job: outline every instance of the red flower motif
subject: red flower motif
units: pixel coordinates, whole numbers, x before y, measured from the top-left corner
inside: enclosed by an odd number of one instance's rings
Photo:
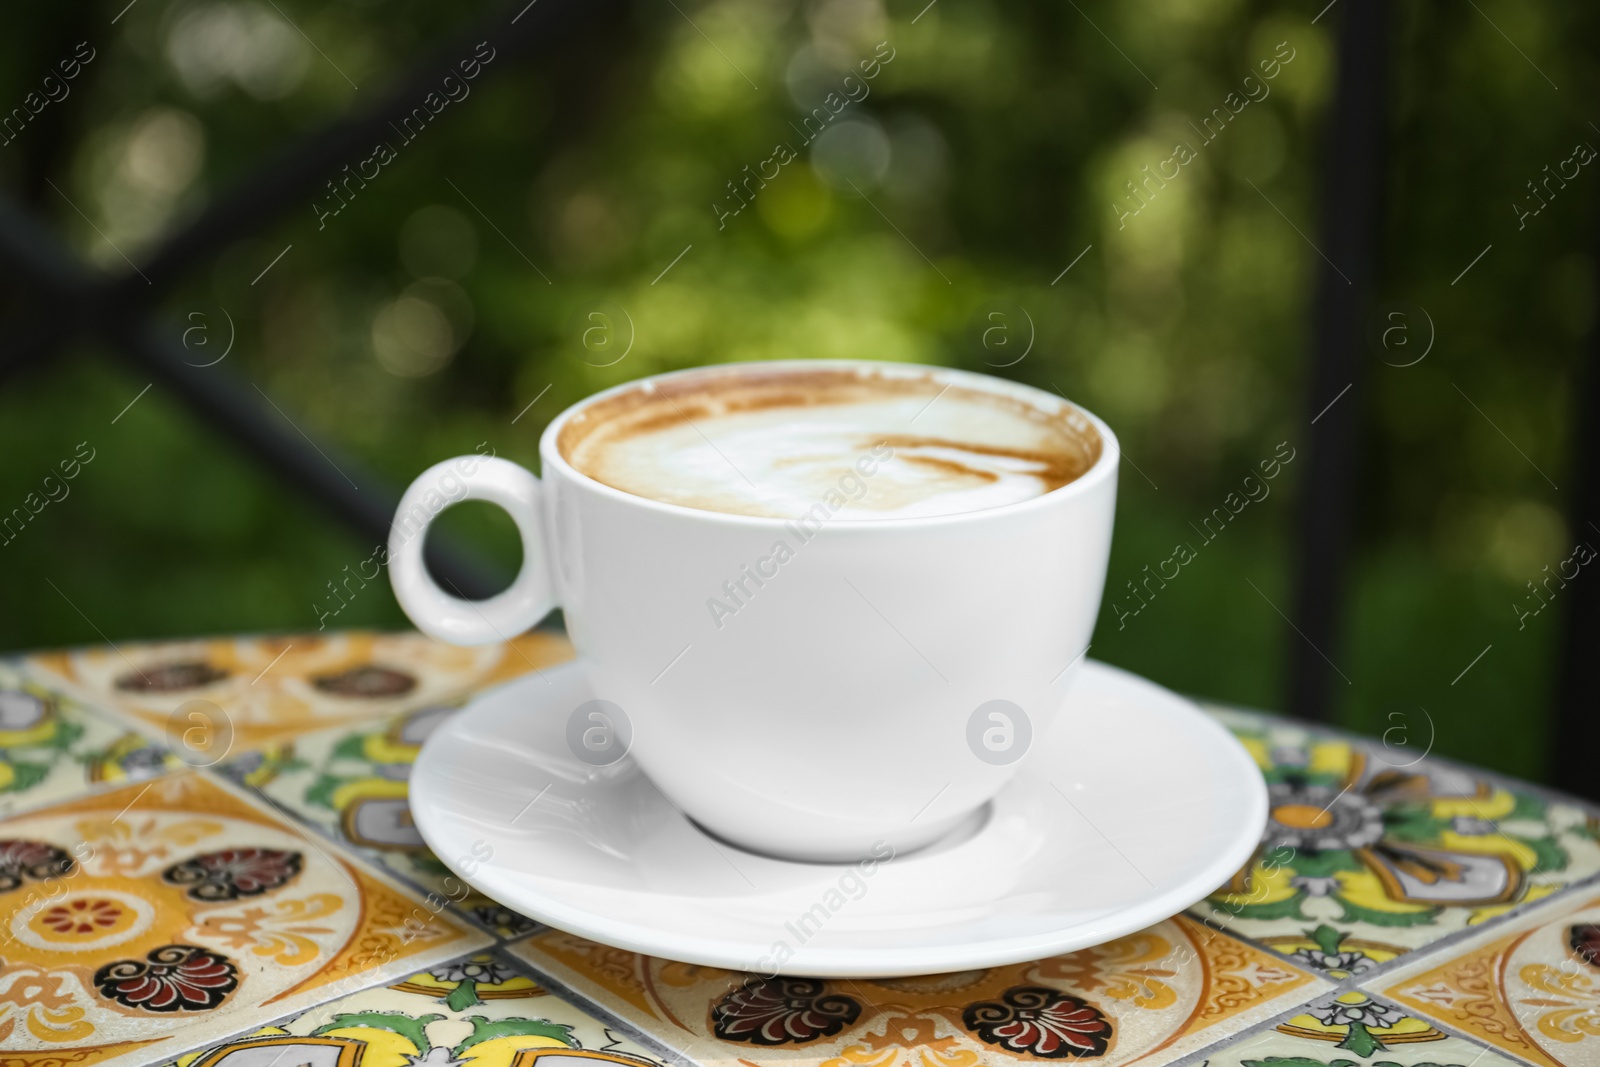
[[[1000,1002],[980,1002],[968,1006],[963,1013],[963,1024],[983,1041],[1010,1051],[1046,1058],[1095,1057],[1105,1054],[1113,1032],[1111,1022],[1096,1008],[1082,1000],[1048,988],[1021,986],[1004,991]]]
[[[0,839],[0,892],[6,892],[20,887],[25,879],[41,881],[62,877],[72,871],[75,862],[65,851],[47,844],[26,840]]]
[[[259,895],[285,884],[302,870],[302,856],[296,852],[257,848],[233,848],[195,856],[166,870],[162,877],[171,884],[190,886],[186,894],[192,899],[203,901],[219,901]]]
[[[835,1035],[859,1018],[860,1006],[853,998],[838,994],[824,995],[824,983],[811,979],[775,977],[766,979],[750,979],[713,1006],[711,1011],[714,1033],[724,1040],[746,1042],[766,1046],[806,1042]]]
[[[114,926],[124,913],[123,907],[115,901],[104,899],[76,899],[49,908],[40,917],[40,921],[58,934],[90,934]]]
[[[1570,931],[1570,945],[1580,959],[1592,966],[1600,968],[1600,924],[1574,925]]]
[[[238,985],[237,969],[229,959],[203,948],[187,945],[167,945],[149,952],[145,961],[125,960],[106,965],[96,972],[94,982],[100,994],[127,1007],[156,1012],[211,1010],[219,1005]]]

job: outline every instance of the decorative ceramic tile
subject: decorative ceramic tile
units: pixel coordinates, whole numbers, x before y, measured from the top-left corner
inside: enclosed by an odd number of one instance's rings
[[[0,822],[0,1059],[8,1065],[141,1062],[339,995],[345,989],[384,980],[481,947],[488,940],[347,858],[337,857],[268,807],[201,773],[186,772],[57,804]]]
[[[1516,1067],[1516,1062],[1439,1028],[1396,1005],[1357,991],[1322,996],[1308,1005],[1302,1013],[1270,1029],[1204,1053],[1208,1067],[1467,1067]]]
[[[1600,898],[1591,890],[1551,903],[1373,982],[1377,995],[1542,1067],[1571,1067],[1600,1064]]]
[[[260,790],[280,805],[416,885],[441,898],[503,937],[520,937],[537,928],[534,922],[484,897],[453,876],[448,868],[427,848],[412,821],[408,800],[408,781],[412,764],[428,734],[458,708],[436,703],[383,720],[309,734],[290,742],[281,742],[224,767],[222,772]]]
[[[389,634],[332,631],[322,634],[240,638],[88,649],[34,655],[26,661],[32,670],[68,686],[83,699],[128,716],[154,737],[172,737],[171,748],[190,730],[207,737],[214,730],[231,734],[231,752],[243,752],[311,731],[459,699],[468,692],[569,659],[573,653],[566,639],[537,631],[500,645],[465,648],[436,642],[415,633]]]
[[[542,988],[533,977],[504,956],[483,953],[431,968],[392,985],[357,993],[231,1040],[170,1060],[167,1067],[354,1067],[599,1067],[612,1063],[628,1067],[661,1067],[658,1058],[574,1005]]]
[[[1182,916],[1101,946],[1029,963],[917,978],[818,980],[786,977],[764,978],[651,958],[548,929],[512,946],[512,951],[661,1041],[703,1064],[945,1067],[1032,1062],[1038,1058],[1093,1058],[1104,1064],[1162,1064],[1270,1017],[1326,988],[1327,983],[1270,955]]]
[[[25,808],[36,807],[114,784],[141,781],[182,767],[170,753],[114,720],[52,690],[26,679],[15,664],[0,663],[0,819]]]
[[[1459,931],[1510,913],[1600,871],[1600,835],[1592,816],[1577,805],[1551,802],[1535,794],[1499,786],[1469,771],[1418,758],[1417,749],[1371,745],[1260,716],[1213,711],[1238,736],[1263,770],[1270,789],[1270,820],[1257,857],[1194,913],[1338,978],[1360,974]]]

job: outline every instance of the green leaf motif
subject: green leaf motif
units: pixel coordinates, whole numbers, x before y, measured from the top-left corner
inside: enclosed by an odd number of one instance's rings
[[[1284,860],[1281,865],[1289,868],[1297,875],[1311,877],[1331,877],[1341,872],[1361,869],[1361,865],[1352,852],[1345,849],[1319,851],[1294,851],[1292,856]]]
[[[1345,786],[1345,774],[1341,771],[1311,771],[1303,764],[1291,763],[1283,766],[1275,766],[1263,772],[1263,776],[1270,783],[1285,782],[1297,787],[1306,785],[1331,787],[1337,789]]]
[[[312,1036],[321,1036],[336,1030],[351,1028],[366,1028],[383,1030],[395,1033],[407,1039],[421,1054],[431,1046],[424,1032],[427,1024],[446,1017],[439,1014],[430,1014],[414,1017],[398,1012],[365,1012],[338,1014],[327,1024],[313,1031]]]
[[[1364,1058],[1371,1056],[1374,1052],[1387,1049],[1361,1022],[1351,1022],[1349,1026],[1347,1036],[1335,1047],[1347,1049]]]
[[[1543,822],[1547,817],[1548,805],[1538,797],[1522,793],[1514,793],[1515,804],[1513,810],[1504,817],[1504,821],[1527,820]]]
[[[341,739],[331,751],[330,759],[348,759],[368,762],[365,752],[366,733],[354,733]]]
[[[324,774],[306,790],[305,799],[307,803],[332,810],[334,806],[332,794],[348,781],[353,780],[332,775]]]
[[[1441,912],[1442,908],[1434,907],[1418,912],[1393,913],[1366,908],[1355,904],[1341,897],[1334,896],[1343,909],[1340,919],[1346,922],[1366,922],[1377,926],[1394,927],[1409,927],[1433,924]]]
[[[64,751],[81,738],[85,730],[81,723],[62,718],[57,720],[57,727],[52,737],[40,746]]]
[[[50,772],[50,765],[17,761],[9,764],[13,776],[10,783],[0,788],[0,792],[22,792],[41,782]]]
[[[1315,941],[1321,951],[1331,956],[1339,953],[1341,943],[1348,935],[1348,931],[1340,931],[1327,924],[1321,924],[1313,930],[1306,931],[1307,936]]]
[[[1219,911],[1241,918],[1258,920],[1281,919],[1307,920],[1299,908],[1305,896],[1304,892],[1297,892],[1292,896],[1278,902],[1257,904],[1242,903],[1229,903],[1213,900],[1213,907]]]
[[[1423,844],[1437,842],[1443,832],[1451,828],[1451,820],[1437,818],[1425,807],[1413,805],[1392,807],[1383,814],[1387,837],[1414,843]]]
[[[554,1039],[572,1047],[577,1047],[577,1042],[572,1036],[570,1026],[542,1020],[528,1019],[508,1019],[491,1021],[482,1016],[473,1016],[465,1020],[473,1024],[473,1032],[450,1052],[452,1057],[458,1059],[468,1050],[481,1042],[497,1038],[512,1036],[539,1036]]]
[[[1290,845],[1279,845],[1263,853],[1258,862],[1265,866],[1275,868],[1292,867],[1298,855],[1296,848]]]
[[[450,993],[445,1002],[447,1007],[454,1011],[460,1011],[482,1003],[476,992],[477,982],[472,979],[465,979]]]
[[[1537,860],[1535,869],[1542,871],[1561,871],[1566,869],[1569,861],[1568,853],[1557,841],[1554,836],[1532,839],[1517,837],[1511,839],[1527,846],[1535,853]]]

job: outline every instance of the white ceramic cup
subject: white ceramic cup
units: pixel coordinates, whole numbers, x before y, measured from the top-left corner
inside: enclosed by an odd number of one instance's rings
[[[794,361],[790,368],[858,366],[876,373],[910,374],[1013,397],[1066,416],[1101,438],[1100,457],[1083,476],[1040,497],[991,509],[935,517],[827,522],[813,533],[785,520],[699,510],[632,495],[589,478],[570,465],[556,447],[562,427],[594,401],[664,379],[739,371],[727,364],[627,383],[572,406],[551,422],[540,440],[543,479],[504,459],[473,456],[438,463],[418,477],[403,497],[390,537],[389,574],[400,605],[424,633],[458,644],[491,643],[520,634],[557,606],[601,696],[622,710],[632,733],[630,756],[669,800],[711,833],[753,851],[809,861],[848,861],[921,847],[956,827],[996,794],[1059,711],[1092,634],[1106,577],[1120,449],[1103,421],[1049,393],[981,375],[939,368],[845,361]],[[443,507],[468,498],[504,507],[520,530],[524,560],[514,584],[486,602],[466,602],[440,590],[422,564],[423,532]],[[712,600],[739,607],[733,615],[710,607]],[[762,362],[748,367],[768,372],[785,364]],[[730,601],[725,582],[744,592]]]

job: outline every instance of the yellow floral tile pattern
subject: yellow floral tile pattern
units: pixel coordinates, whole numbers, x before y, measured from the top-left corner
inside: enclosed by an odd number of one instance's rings
[[[1600,1064],[1600,897],[1591,892],[1561,899],[1451,948],[1444,956],[1415,964],[1381,980],[1377,994],[1533,1064],[1554,1067]]]
[[[496,953],[481,953],[434,966],[393,984],[356,993],[168,1061],[165,1067],[264,1067],[275,1062],[286,1067],[412,1067],[418,1065],[481,1067],[662,1067],[661,1061],[648,1050],[574,1004],[548,992],[517,963]]]
[[[183,767],[170,752],[107,715],[94,711],[60,692],[28,679],[17,664],[0,663],[0,817],[114,785],[145,780]]]
[[[407,789],[411,767],[429,733],[459,708],[446,704],[432,704],[388,718],[316,732],[244,757],[222,768],[222,772],[255,788],[281,806],[345,844],[476,920],[502,937],[522,936],[535,928],[535,923],[479,894],[454,876],[425,844],[411,818]]]
[[[231,752],[246,752],[311,731],[392,714],[435,703],[458,702],[475,690],[570,659],[573,652],[564,638],[535,631],[502,644],[470,648],[449,645],[412,633],[329,632],[324,634],[229,638],[37,654],[25,660],[30,671],[47,684],[60,684],[85,701],[126,716],[154,737],[170,737],[175,750],[188,731],[195,731],[190,749],[210,743],[212,731],[225,732]]]
[[[1272,789],[1272,824],[1256,858],[1198,908],[1106,945],[1023,964],[895,980],[762,978],[641,956],[538,926],[457,881],[417,836],[408,805],[409,770],[429,732],[482,689],[573,655],[563,638],[534,633],[489,649],[454,649],[415,635],[350,632],[207,640],[42,654],[0,664],[0,1067],[662,1067],[661,1046],[708,1067],[984,1067],[1063,1060],[1156,1067],[1181,1059],[1224,1067],[1600,1067],[1600,819],[1583,806],[1440,764],[1403,745],[1361,741],[1249,713],[1212,709],[1254,755]],[[516,942],[497,950],[483,928]]]
[[[1206,1058],[1209,1067],[1360,1067],[1364,1065],[1391,1067],[1514,1067],[1515,1061],[1443,1030],[1393,1004],[1356,990],[1319,997],[1295,1016],[1260,1033],[1211,1051]]]
[[[1023,964],[915,978],[834,980],[755,976],[667,961],[599,945],[559,931],[545,930],[511,946],[514,952],[700,1063],[718,1067],[788,1065],[895,1067],[969,1067],[1062,1058],[1091,1059],[1106,1065],[1167,1062],[1284,1010],[1327,986],[1326,982],[1249,945],[1186,918],[1177,917],[1103,946]]]
[[[148,1062],[165,1046],[184,1047],[335,996],[345,990],[467,952],[489,940],[351,860],[331,855],[285,818],[203,773],[184,772],[58,804],[0,822],[0,1060],[9,1065],[80,1063]]]
[[[1367,742],[1245,713],[1211,709],[1252,754],[1268,782],[1270,819],[1257,855],[1193,914],[1263,943],[1336,979],[1362,975],[1442,938],[1513,913],[1600,872],[1600,838],[1591,814],[1578,804],[1552,801],[1536,792],[1498,784],[1478,774],[1427,758],[1425,722],[1394,727],[1386,739]]]

